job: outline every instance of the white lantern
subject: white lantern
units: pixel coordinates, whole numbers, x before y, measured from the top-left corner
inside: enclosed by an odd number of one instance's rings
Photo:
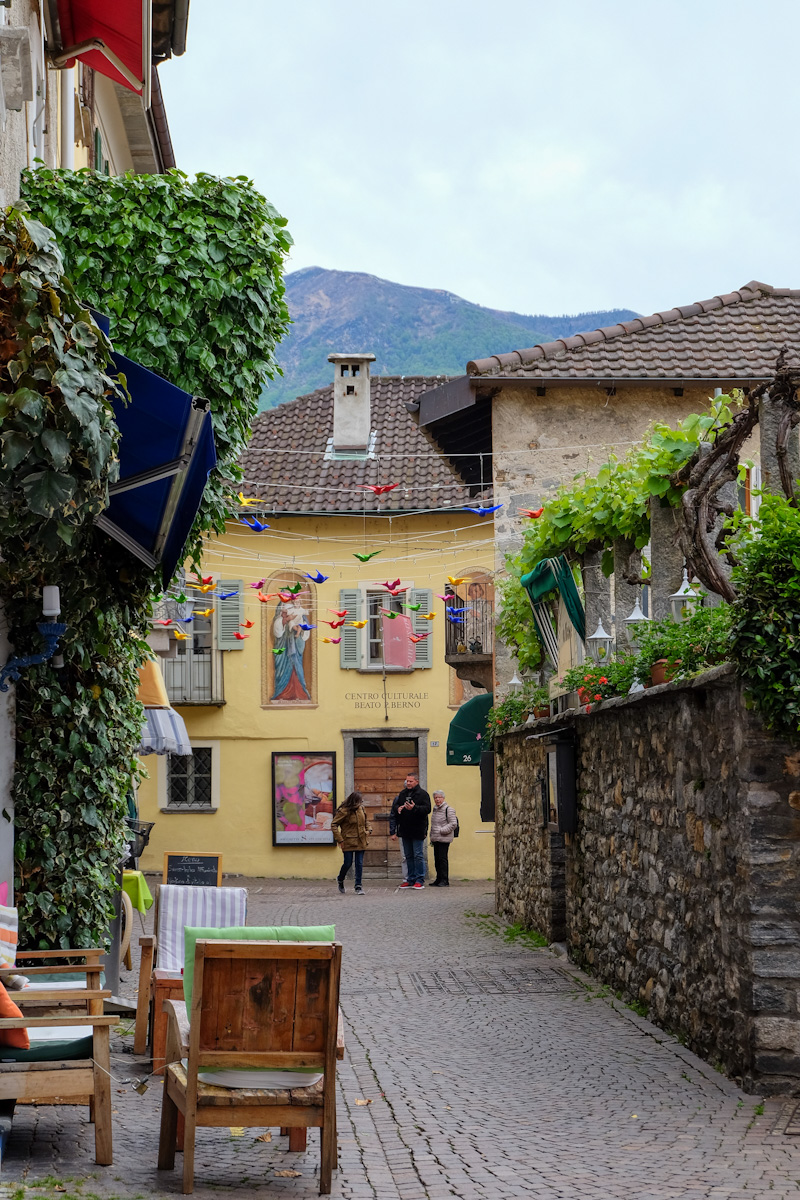
[[[610,659],[613,648],[613,638],[607,634],[602,625],[602,621],[599,621],[595,633],[586,639],[587,650],[590,657],[596,663]]]
[[[43,597],[42,606],[43,616],[52,618],[60,615],[60,594],[58,586],[50,585],[45,585],[42,590]]]
[[[684,567],[682,583],[678,591],[669,597],[673,620],[679,623],[689,619],[693,614],[700,600],[700,596],[694,590],[689,582],[687,569]]]
[[[645,615],[641,608],[639,599],[637,598],[634,607],[629,616],[624,619],[624,624],[626,635],[628,642],[633,649],[638,649],[638,641],[643,627],[643,623],[649,621],[649,617]]]
[[[516,667],[512,678],[509,682],[509,687],[512,688],[522,687],[522,680],[518,677]]]

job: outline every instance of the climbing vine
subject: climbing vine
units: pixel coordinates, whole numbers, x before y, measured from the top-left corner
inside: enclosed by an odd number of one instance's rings
[[[141,735],[142,709],[136,700],[137,668],[146,650],[143,638],[158,577],[95,527],[92,518],[107,504],[107,486],[116,473],[116,431],[111,404],[117,386],[108,374],[109,344],[91,320],[86,304],[111,314],[113,345],[187,390],[211,399],[219,462],[194,529],[192,550],[205,529],[222,529],[231,480],[238,478],[237,459],[246,444],[262,381],[274,368],[274,345],[288,323],[280,268],[290,241],[283,220],[246,180],[134,176],[112,179],[88,174],[42,170],[26,174],[24,190],[32,209],[56,227],[60,248],[51,231],[18,210],[5,211],[0,229],[0,321],[0,401],[4,418],[0,461],[0,517],[4,518],[0,588],[16,653],[38,650],[36,622],[41,619],[41,588],[46,582],[61,588],[64,668],[46,664],[30,669],[17,685],[16,840],[16,886],[23,943],[40,947],[97,944],[104,940],[114,899],[115,873],[125,838],[126,801],[139,771],[135,751]]]

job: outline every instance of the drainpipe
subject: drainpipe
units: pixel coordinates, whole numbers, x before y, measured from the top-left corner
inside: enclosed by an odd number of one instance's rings
[[[75,88],[74,82],[75,72],[74,67],[68,69],[62,68],[59,73],[60,77],[60,167],[67,169],[74,170],[74,155],[75,137],[74,128]]]

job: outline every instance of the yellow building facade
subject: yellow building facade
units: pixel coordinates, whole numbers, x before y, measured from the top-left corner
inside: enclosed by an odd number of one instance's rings
[[[231,521],[224,536],[208,539],[201,571],[208,583],[184,589],[191,601],[164,606],[172,625],[153,626],[170,638],[169,654],[162,663],[172,704],[184,719],[193,748],[192,758],[152,757],[142,760],[149,774],[138,792],[139,816],[155,825],[139,867],[160,871],[165,852],[222,853],[224,872],[269,877],[334,878],[342,858],[330,835],[331,810],[355,788],[364,794],[373,830],[364,876],[400,876],[399,847],[388,840],[388,808],[408,769],[416,769],[425,790],[442,789],[459,816],[460,836],[451,849],[451,879],[494,877],[494,825],[480,820],[480,745],[477,733],[474,765],[447,766],[446,748],[449,725],[462,703],[479,693],[445,661],[446,648],[469,657],[468,643],[491,654],[475,632],[480,620],[491,629],[493,549],[492,522],[455,507],[452,493],[441,508],[425,512],[383,511],[380,499],[357,497],[363,513],[269,514],[265,504],[244,507],[240,517],[269,527],[261,530]],[[303,398],[280,409],[282,420]],[[274,425],[276,414],[266,413],[258,421]],[[436,457],[423,441],[420,458]],[[466,610],[448,617],[450,606]]]

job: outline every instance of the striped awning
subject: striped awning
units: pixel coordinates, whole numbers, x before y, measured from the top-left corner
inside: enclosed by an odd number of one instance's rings
[[[156,754],[160,755],[169,754],[191,756],[192,750],[185,724],[181,716],[173,708],[145,708],[145,723],[142,730],[141,740],[136,752],[141,755]]]

